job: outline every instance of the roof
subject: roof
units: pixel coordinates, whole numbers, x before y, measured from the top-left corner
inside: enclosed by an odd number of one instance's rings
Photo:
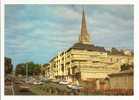
[[[44,66],[43,67],[50,65],[47,63],[42,65]]]
[[[115,48],[112,48],[111,51],[108,51],[106,52],[110,55],[125,55],[123,51],[121,49],[121,51]]]
[[[105,48],[103,47],[95,46],[91,44],[85,44],[79,43],[75,43],[70,49],[84,50],[92,51],[105,52],[106,52]]]
[[[127,74],[128,75],[133,75],[133,70],[124,70],[126,71],[122,71],[115,73],[114,73],[107,75],[111,77],[112,76],[119,76]]]

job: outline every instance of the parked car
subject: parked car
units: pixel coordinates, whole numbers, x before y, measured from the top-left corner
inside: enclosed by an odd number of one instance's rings
[[[46,80],[41,80],[41,82],[46,83],[50,80],[44,79]]]
[[[58,79],[53,79],[52,82],[57,83],[58,83],[62,80]]]
[[[65,80],[63,80],[58,83],[60,84],[64,84],[65,85],[69,84],[69,82]]]
[[[17,80],[13,82],[16,84],[24,84],[24,82],[22,81],[17,81]]]
[[[24,86],[19,86],[19,88],[18,88],[20,92],[28,92],[29,91],[29,87],[22,85]]]
[[[70,84],[66,86],[71,89],[81,90],[79,89],[84,88],[80,86],[75,84]]]
[[[40,81],[39,81],[34,81],[33,84],[36,85],[40,85],[44,83]]]

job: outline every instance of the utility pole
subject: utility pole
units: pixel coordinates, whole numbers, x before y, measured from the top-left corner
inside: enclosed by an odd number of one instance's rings
[[[28,64],[26,62],[26,83],[28,80]]]
[[[15,78],[15,72],[13,68],[12,70],[12,82],[11,89],[14,96],[15,94],[15,89],[14,91],[15,86],[14,88],[15,84],[14,86]],[[13,65],[14,67],[14,63],[13,61]]]

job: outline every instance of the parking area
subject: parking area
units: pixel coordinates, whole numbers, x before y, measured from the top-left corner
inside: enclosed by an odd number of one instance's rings
[[[53,82],[49,82],[39,85],[32,85],[31,91],[35,93],[35,94],[42,95],[78,95],[79,93],[79,89],[74,89],[70,88],[65,84],[61,84]]]
[[[33,80],[19,79],[17,77],[11,85],[11,81],[9,84],[9,81],[7,82],[5,92],[6,95],[45,95],[49,96],[54,95],[133,95],[133,90],[124,89],[100,89],[96,89],[96,85],[95,82],[91,81],[92,82],[84,81],[79,81],[79,85],[65,81],[61,80],[43,80]]]

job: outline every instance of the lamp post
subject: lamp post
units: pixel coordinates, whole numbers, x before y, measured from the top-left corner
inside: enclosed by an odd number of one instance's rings
[[[28,64],[26,62],[26,83],[28,80]]]

